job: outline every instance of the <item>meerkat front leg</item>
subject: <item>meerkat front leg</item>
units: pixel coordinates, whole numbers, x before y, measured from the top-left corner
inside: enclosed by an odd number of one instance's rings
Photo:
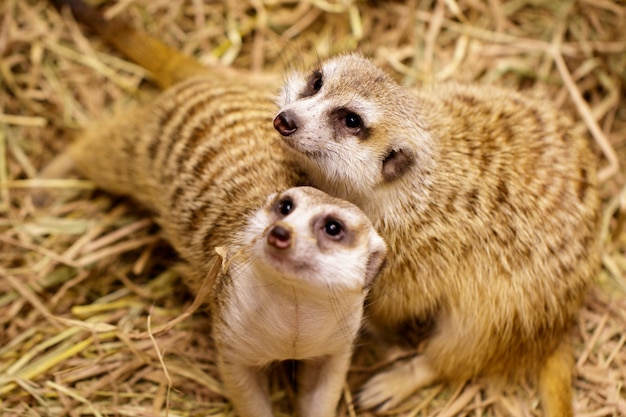
[[[375,408],[378,411],[387,411],[396,407],[405,399],[420,388],[430,385],[436,381],[437,375],[429,363],[426,357],[422,355],[418,355],[404,362],[394,366],[392,369],[380,373],[370,379],[366,383],[361,389],[357,397],[357,404],[360,409],[371,409]]]
[[[229,398],[237,413],[238,417],[273,417],[268,386],[267,375],[265,371],[261,369],[227,361],[220,357],[218,364],[219,370]]]
[[[341,396],[350,364],[352,354],[351,349],[337,354],[303,361],[301,370],[299,374],[298,395],[298,417],[332,417],[336,415],[336,409]]]

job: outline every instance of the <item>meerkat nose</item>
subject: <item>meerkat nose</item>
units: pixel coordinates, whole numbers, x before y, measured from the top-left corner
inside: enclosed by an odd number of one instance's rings
[[[278,249],[288,249],[292,244],[291,232],[289,228],[284,227],[280,225],[275,225],[269,232],[267,242],[268,240],[268,244]]]
[[[274,127],[281,135],[285,136],[289,136],[297,130],[297,125],[295,116],[291,112],[287,111],[283,111],[276,116],[273,123]]]

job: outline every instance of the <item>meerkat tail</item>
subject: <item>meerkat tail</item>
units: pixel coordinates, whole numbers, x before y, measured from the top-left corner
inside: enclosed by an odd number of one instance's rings
[[[572,394],[572,368],[574,360],[572,350],[568,341],[562,341],[555,351],[549,356],[543,365],[539,377],[539,392],[545,417],[569,417],[573,416]]]
[[[129,59],[149,71],[151,77],[160,87],[165,88],[194,76],[208,73],[209,69],[193,58],[182,53],[150,36],[146,33],[135,29],[120,18],[106,19],[98,10],[81,0],[50,0],[55,7],[60,10],[64,7],[68,7],[76,20],[86,25],[94,30]]]

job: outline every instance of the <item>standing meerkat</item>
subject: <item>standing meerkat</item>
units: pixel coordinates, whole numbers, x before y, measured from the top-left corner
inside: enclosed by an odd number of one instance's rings
[[[304,366],[299,370],[297,415],[304,417],[333,417],[345,382],[354,344],[361,322],[365,297],[384,260],[385,244],[361,209],[343,200],[339,200],[311,187],[296,187],[268,199],[268,203],[252,217],[242,234],[244,246],[231,248],[226,258],[225,274],[219,277],[211,301],[214,336],[218,354],[218,368],[228,394],[240,417],[272,417],[265,368],[275,362],[289,359],[302,360]]]
[[[299,377],[298,415],[304,417],[328,417],[334,415],[346,378],[355,339],[360,328],[365,298],[385,259],[386,245],[364,213],[354,205],[310,187],[293,187],[306,181],[299,168],[267,139],[278,136],[271,125],[275,111],[274,94],[252,80],[243,80],[233,75],[195,76],[209,71],[174,51],[115,21],[108,25],[95,10],[78,1],[68,2],[77,18],[132,47],[152,64],[157,53],[167,62],[181,62],[181,68],[157,65],[153,74],[161,85],[175,84],[148,106],[136,107],[87,128],[70,148],[71,157],[79,170],[103,189],[131,197],[152,210],[167,240],[189,264],[191,273],[184,278],[196,293],[217,262],[216,247],[223,248],[224,266],[208,296],[219,369],[227,395],[241,417],[272,417],[272,411],[265,371],[273,362],[289,359],[304,361]],[[275,196],[276,190],[287,190]]]
[[[440,84],[418,90],[403,89],[373,63],[359,55],[349,54],[329,59],[308,74],[293,74],[288,77],[278,102],[281,109],[273,124],[312,180],[312,185],[336,196],[350,200],[365,210],[389,246],[389,264],[370,293],[368,321],[387,332],[417,323],[426,328],[424,352],[375,376],[363,386],[358,401],[362,407],[388,410],[421,387],[440,381],[462,381],[486,375],[501,381],[529,377],[538,381],[544,416],[572,416],[572,379],[573,361],[568,331],[573,325],[587,289],[599,265],[599,203],[594,156],[586,140],[573,132],[570,122],[547,102],[535,100],[516,92],[493,87]]]

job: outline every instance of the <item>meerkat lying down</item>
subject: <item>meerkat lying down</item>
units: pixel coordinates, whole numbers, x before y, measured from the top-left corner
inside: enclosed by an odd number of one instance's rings
[[[542,101],[503,88],[445,83],[412,90],[401,87],[369,60],[355,53],[330,58],[309,72],[289,74],[278,100],[279,110],[273,124],[283,137],[283,143],[317,188],[355,203],[364,210],[388,244],[390,261],[369,296],[368,322],[389,335],[418,324],[425,344],[423,353],[396,365],[372,378],[363,388],[357,400],[362,407],[390,410],[418,388],[440,381],[463,381],[484,375],[500,382],[528,377],[538,382],[545,416],[572,416],[572,356],[568,332],[574,323],[586,291],[599,267],[599,199],[596,184],[596,161],[587,141],[572,130],[572,123],[546,100]]]

